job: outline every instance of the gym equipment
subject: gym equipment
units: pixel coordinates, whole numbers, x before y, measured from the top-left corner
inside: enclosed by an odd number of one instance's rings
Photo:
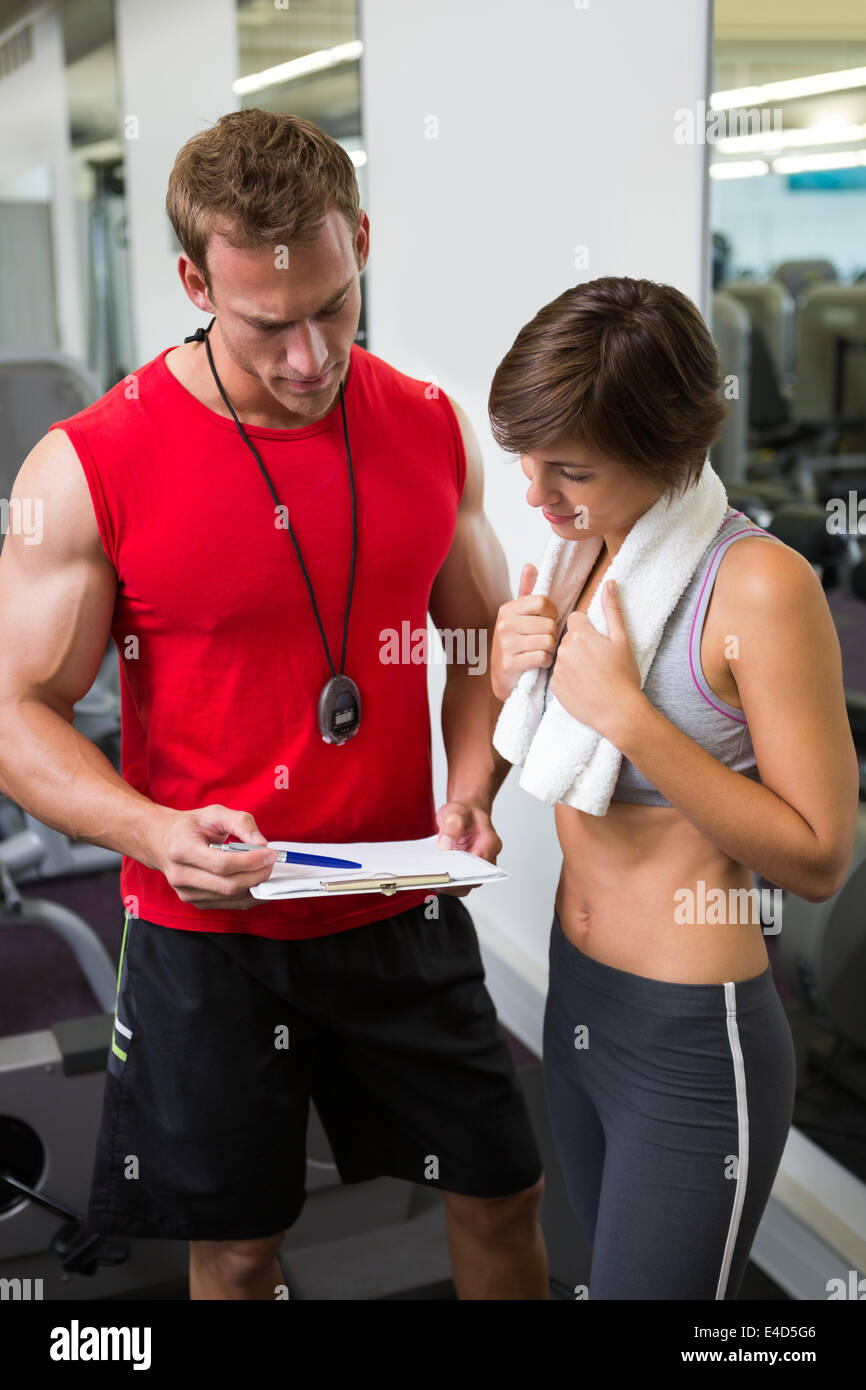
[[[54,421],[70,416],[94,402],[100,394],[97,381],[84,364],[63,353],[14,356],[0,353],[0,411],[5,425],[0,441],[0,496],[8,497],[15,477],[25,457]]]
[[[747,311],[737,299],[721,290],[712,295],[712,333],[718,352],[722,376],[726,384],[725,397],[728,408],[721,435],[711,449],[712,467],[725,482],[743,482],[749,450],[748,438],[749,433],[751,374],[751,323]],[[736,385],[736,395],[732,396],[727,385],[733,381]]]
[[[770,532],[805,557],[816,570],[826,591],[837,586],[843,573],[853,560],[848,536],[831,533],[827,527],[827,514],[824,508],[808,502],[792,502],[779,507],[774,513],[767,527]],[[854,554],[859,561],[859,546]]]
[[[749,434],[751,447],[775,447],[792,443],[797,432],[792,417],[792,378],[794,331],[794,303],[781,281],[735,281],[725,286],[725,293],[738,300],[749,314],[751,333],[749,403]]]
[[[103,1009],[113,1011],[116,986],[115,969],[100,940],[82,918],[59,904],[48,900],[20,896],[14,882],[41,862],[44,856],[44,846],[38,834],[32,831],[23,831],[0,842],[0,926],[24,925],[44,928],[59,936],[73,953],[95,997]]]
[[[794,368],[795,326],[795,303],[782,280],[757,281],[740,279],[727,282],[723,288],[725,293],[737,299],[748,312],[752,325],[753,336],[760,336],[766,345],[779,389],[784,390],[791,381]]]
[[[715,290],[723,287],[728,277],[732,246],[730,239],[723,233],[717,231],[712,233],[712,289]]]
[[[182,1243],[157,1240],[136,1241],[98,1236],[88,1230],[80,1215],[86,1208],[105,1077],[105,1058],[111,1035],[111,1015],[103,1014],[0,1040],[0,1177],[0,1239],[0,1278],[40,1280],[45,1300],[106,1298],[140,1293],[171,1278],[184,1278],[188,1254]]]
[[[831,261],[822,258],[786,260],[778,264],[772,273],[773,278],[781,281],[795,301],[805,290],[821,282],[838,280],[838,272]]]
[[[712,334],[718,351],[727,411],[720,438],[711,448],[713,466],[726,483],[751,483],[756,475],[770,471],[775,474],[792,467],[806,447],[813,447],[816,434],[829,446],[830,436],[823,437],[811,427],[794,421],[789,387],[783,390],[778,380],[775,365],[761,329],[754,324],[752,296],[729,293],[727,286],[712,296]]]
[[[750,487],[747,483],[735,485],[726,485],[726,489],[729,505],[742,512],[757,525],[766,529],[772,516],[772,512],[763,500],[758,492]]]
[[[823,284],[804,292],[798,308],[797,333],[797,384],[794,411],[798,423],[827,427],[838,437],[844,428],[863,427],[866,422],[866,284],[851,285]]]
[[[69,946],[104,1013],[59,1024],[47,1029],[0,1039],[0,1276],[11,1279],[40,1279],[43,1298],[103,1297],[152,1284],[169,1272],[184,1273],[186,1256],[174,1242],[139,1242],[131,1255],[129,1242],[97,1237],[87,1230],[77,1212],[86,1206],[101,1105],[116,989],[116,969],[98,937],[82,919],[59,904],[19,894],[15,883],[44,859],[45,847],[39,834],[27,829],[0,843],[0,926],[23,925],[50,930]],[[86,1293],[71,1275],[91,1275]]]
[[[99,379],[107,389],[126,377],[130,369],[123,362],[125,344],[121,341],[129,332],[126,222],[124,194],[124,165],[122,157],[110,156],[104,159],[88,159],[87,163],[92,175],[92,196],[89,202],[88,251],[88,359],[96,366]]]

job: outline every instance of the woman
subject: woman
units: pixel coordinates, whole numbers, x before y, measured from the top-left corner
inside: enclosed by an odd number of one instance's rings
[[[551,1122],[572,1205],[592,1247],[591,1299],[735,1299],[784,1147],[794,1105],[795,1061],[790,1029],[770,971],[762,926],[753,910],[753,872],[813,902],[828,899],[844,880],[853,846],[858,796],[857,760],[846,716],[839,645],[821,585],[808,562],[730,508],[666,625],[643,691],[617,596],[603,591],[606,637],[585,616],[592,598],[634,522],[668,489],[678,498],[697,477],[724,418],[717,353],[699,312],[681,292],[653,282],[610,277],[569,288],[523,328],[495,374],[488,402],[492,431],[503,449],[521,455],[529,505],[542,508],[557,536],[578,540],[603,537],[602,548],[558,642],[554,603],[531,592],[536,571],[525,567],[518,597],[501,607],[490,660],[494,694],[504,701],[526,668],[548,667],[549,690],[571,715],[609,740],[623,755],[613,799],[602,817],[557,804],[554,819],[563,856],[550,940],[550,978],[544,1025],[544,1072]]]

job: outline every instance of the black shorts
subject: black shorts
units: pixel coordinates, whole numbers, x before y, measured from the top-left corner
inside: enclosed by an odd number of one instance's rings
[[[338,934],[297,941],[174,929],[127,916],[118,970],[118,996],[87,1222],[103,1234],[186,1239],[252,1239],[285,1230],[298,1218],[305,1202],[307,1107],[312,1096],[344,1184],[387,1175],[482,1198],[502,1196],[532,1186],[542,1174],[542,1162],[510,1053],[488,993],[474,923],[460,897],[439,894],[437,919],[424,904]]]

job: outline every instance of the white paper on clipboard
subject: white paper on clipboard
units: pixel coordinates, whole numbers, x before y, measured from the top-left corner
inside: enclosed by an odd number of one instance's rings
[[[446,851],[437,849],[438,833],[421,839],[397,841],[318,843],[272,840],[267,842],[271,848],[360,861],[362,867],[357,869],[328,869],[322,866],[276,864],[269,879],[249,890],[256,899],[267,900],[340,896],[327,889],[323,884],[372,879],[396,880],[396,892],[428,887],[433,891],[450,886],[475,886],[508,879],[510,874],[476,855],[463,851]],[[399,879],[420,876],[423,881],[401,886]],[[382,892],[378,886],[358,888],[357,892]],[[438,882],[435,876],[444,873],[449,874],[449,882]]]

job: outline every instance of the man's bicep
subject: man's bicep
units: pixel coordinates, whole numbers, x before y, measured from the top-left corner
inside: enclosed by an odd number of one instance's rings
[[[0,555],[0,702],[33,695],[65,713],[90,689],[106,651],[116,596],[116,576],[103,551],[87,484],[69,439],[58,431],[51,431],[35,446],[20,469],[9,499],[10,524]]]
[[[466,479],[458,509],[453,542],[432,586],[429,609],[435,625],[440,628],[491,626],[500,606],[511,598],[507,564],[502,546],[483,509],[483,461],[477,437],[468,417],[459,405],[449,397],[460,427],[466,458]]]
[[[499,608],[511,598],[506,560],[501,545],[484,512],[477,515],[458,519],[450,550],[435,579],[431,591],[429,610],[436,628],[490,628],[495,621]]]

